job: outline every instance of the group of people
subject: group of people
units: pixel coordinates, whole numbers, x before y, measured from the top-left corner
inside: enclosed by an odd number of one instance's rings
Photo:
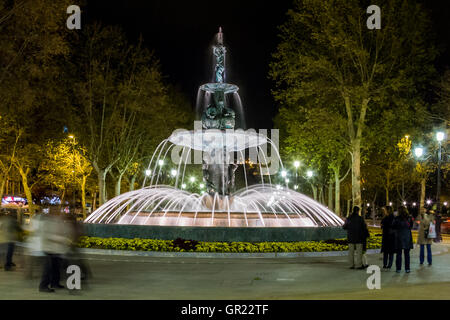
[[[396,272],[400,273],[402,269],[402,261],[404,256],[404,268],[406,273],[410,273],[410,250],[414,248],[412,234],[411,230],[413,226],[414,222],[406,207],[400,207],[396,215],[390,205],[383,208],[383,218],[381,222],[382,236],[382,244],[381,251],[383,254],[383,269],[388,270],[392,267],[394,260],[394,253],[396,256]],[[366,245],[369,234],[368,228],[363,217],[359,214],[360,208],[355,206],[351,214],[346,221],[343,228],[347,230],[349,247],[349,261],[351,269],[363,269],[367,268]],[[417,221],[419,225],[417,243],[420,247],[419,261],[422,266],[425,259],[425,246],[427,250],[427,262],[430,267],[432,264],[432,258],[431,245],[436,235],[430,232],[430,226],[436,223],[433,210],[427,210],[417,217]]]
[[[41,279],[39,285],[39,291],[44,292],[53,292],[64,287],[61,283],[61,272],[65,266],[75,262],[80,267],[86,276],[88,269],[82,262],[74,245],[76,241],[82,234],[81,226],[77,222],[75,217],[71,215],[62,216],[53,214],[37,214],[31,220],[30,225],[25,229],[28,233],[24,245],[28,251],[26,257],[27,260],[25,273],[27,277],[32,279],[32,274],[33,268],[36,262],[40,262],[42,269]],[[11,215],[7,215],[0,218],[0,230],[3,237],[2,242],[6,244],[7,248],[5,267],[5,271],[11,271],[15,265],[12,260],[14,251],[15,243],[19,241],[19,235],[22,229],[15,216]]]

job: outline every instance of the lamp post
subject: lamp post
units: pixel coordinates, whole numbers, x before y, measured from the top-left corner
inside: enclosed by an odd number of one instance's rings
[[[444,132],[440,131],[441,132],[437,132],[436,137],[437,140],[439,145],[438,154],[438,164],[437,183],[437,200],[436,198],[437,204],[437,212],[440,212],[440,202],[441,182],[441,176],[440,178],[441,173],[441,169],[442,151],[442,141],[444,140],[444,136],[445,136]]]

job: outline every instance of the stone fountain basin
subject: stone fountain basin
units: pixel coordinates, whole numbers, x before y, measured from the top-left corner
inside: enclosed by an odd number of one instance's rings
[[[136,238],[149,239],[172,240],[179,238],[190,240],[217,242],[280,242],[303,241],[315,241],[342,238],[346,238],[346,232],[340,227],[256,227],[252,228],[240,227],[203,227],[181,226],[162,226],[140,225],[104,224],[92,224],[88,223],[84,225],[86,235],[96,237],[100,237],[127,238],[131,239]]]

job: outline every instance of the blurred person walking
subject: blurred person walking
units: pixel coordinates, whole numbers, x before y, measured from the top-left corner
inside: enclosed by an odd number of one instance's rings
[[[68,236],[70,243],[66,257],[67,259],[67,266],[73,264],[79,266],[81,270],[81,279],[86,280],[92,276],[88,264],[84,262],[82,255],[78,247],[77,248],[77,243],[82,236],[84,235],[83,224],[77,221],[76,216],[71,214],[65,219],[65,223],[67,224]]]
[[[36,266],[41,258],[46,256],[41,249],[41,241],[39,233],[40,231],[40,226],[42,215],[41,213],[36,213],[30,221],[29,225],[24,228],[28,233],[25,244],[26,249],[27,253],[25,256],[26,261],[25,266],[25,279],[33,280],[33,271],[35,264]]]
[[[347,232],[348,242],[349,248],[348,257],[350,265],[350,269],[363,269],[365,268],[362,263],[362,257],[363,243],[366,236],[367,230],[367,226],[365,222],[364,218],[359,215],[360,209],[357,205],[352,209],[352,214],[347,218],[343,227]]]
[[[395,240],[396,262],[396,272],[400,274],[402,267],[402,254],[404,254],[405,260],[405,269],[406,273],[410,273],[410,250],[413,249],[413,245],[411,229],[413,224],[412,218],[407,211],[406,207],[403,206],[398,209],[398,216],[395,217],[393,221],[392,227],[395,231]]]
[[[39,236],[41,240],[41,249],[45,255],[42,277],[39,286],[39,291],[44,292],[54,292],[54,289],[63,288],[65,287],[60,284],[60,277],[62,256],[66,254],[69,243],[69,239],[67,238],[65,225],[60,217],[56,215],[49,215],[51,214],[41,217]]]
[[[420,255],[419,259],[420,261],[420,265],[423,265],[424,261],[424,250],[426,245],[427,251],[427,261],[429,266],[433,265],[432,264],[432,253],[431,246],[433,239],[429,233],[431,223],[435,222],[434,214],[433,216],[434,210],[427,210],[421,215],[419,215],[419,221],[420,221],[418,233],[417,244],[420,245]]]
[[[389,270],[392,266],[394,258],[395,248],[395,231],[392,227],[394,219],[393,209],[390,205],[382,208],[383,213],[383,217],[381,222],[382,236],[382,242],[381,251],[383,254],[383,269],[387,269]]]
[[[1,219],[0,224],[0,234],[3,238],[1,242],[6,244],[6,259],[4,267],[5,271],[12,271],[12,268],[16,266],[13,262],[13,256],[15,247],[15,243],[19,240],[19,235],[21,231],[20,225],[17,220],[17,216],[15,214],[7,213]]]

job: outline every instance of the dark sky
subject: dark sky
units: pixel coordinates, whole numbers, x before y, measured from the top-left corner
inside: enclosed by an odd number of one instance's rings
[[[246,115],[247,127],[260,128],[271,128],[276,109],[270,91],[272,84],[268,77],[268,65],[277,44],[277,27],[284,22],[286,12],[291,6],[292,0],[278,0],[274,1],[248,0],[207,1],[203,0],[88,0],[88,5],[83,10],[83,18],[86,23],[96,20],[104,23],[122,26],[133,41],[142,33],[146,45],[154,50],[161,63],[163,72],[171,83],[179,85],[194,105],[198,87],[210,79],[210,46],[219,26],[222,26],[226,45],[228,50],[227,63],[227,82],[240,86],[240,93]],[[440,47],[446,50],[437,63],[439,68],[447,65],[450,58],[448,51],[450,40],[450,13],[448,1],[434,0],[424,0],[425,5],[432,10],[432,17]]]

